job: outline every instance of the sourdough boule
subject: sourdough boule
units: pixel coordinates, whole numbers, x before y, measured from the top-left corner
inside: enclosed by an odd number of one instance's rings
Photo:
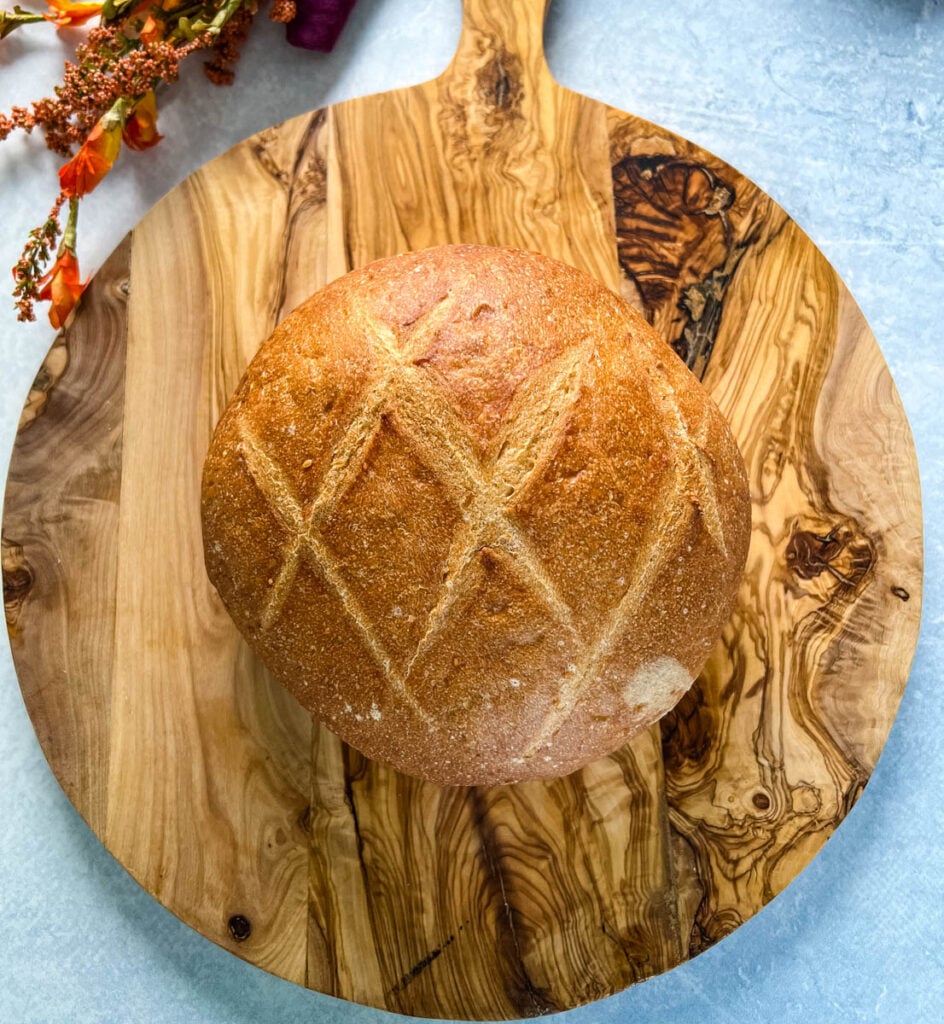
[[[731,612],[747,552],[751,516],[744,465],[728,425],[708,393],[646,321],[630,305],[585,273],[536,253],[460,244],[383,259],[330,283],[292,313],[260,348],[217,425],[204,466],[202,513],[207,572],[237,626],[267,667],[319,720],[365,755],[435,783],[477,785],[563,775],[619,747],[672,708],[698,673]]]

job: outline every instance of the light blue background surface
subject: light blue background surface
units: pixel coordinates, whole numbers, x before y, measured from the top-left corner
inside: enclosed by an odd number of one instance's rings
[[[901,710],[875,774],[855,809],[811,867],[762,913],[698,959],[645,984],[560,1018],[567,1024],[598,1022],[859,1021],[932,1022],[944,1016],[944,700],[944,534],[940,514],[944,488],[944,3],[915,0],[777,0],[736,3],[553,0],[546,36],[549,63],[561,83],[690,137],[745,173],[781,203],[831,260],[865,312],[895,377],[914,430],[922,476],[926,521],[925,604],[921,639]],[[405,1019],[303,991],[244,964],[185,927],[139,889],[91,834],[60,791],[37,746],[4,642],[0,648],[0,1024],[35,1022],[160,1022],[377,1024]],[[279,28],[261,16],[232,89],[213,89],[193,67],[161,101],[162,144],[149,154],[124,156],[105,185],[83,204],[80,247],[83,267],[93,270],[162,193],[218,152],[267,125],[323,104],[428,79],[445,67],[459,33],[459,0],[359,0],[338,50],[328,57],[288,49]],[[28,229],[42,220],[54,194],[56,159],[36,139],[14,138],[0,146],[0,265],[13,265]],[[0,472],[4,473],[21,403],[53,334],[48,325],[16,326],[7,302],[0,300]],[[0,110],[50,92],[67,48],[37,25],[0,42]]]

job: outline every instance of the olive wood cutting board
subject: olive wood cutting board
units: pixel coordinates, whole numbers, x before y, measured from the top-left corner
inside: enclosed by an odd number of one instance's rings
[[[888,370],[859,308],[820,252],[772,200],[726,163],[664,129],[559,87],[547,71],[541,44],[546,0],[467,0],[456,58],[436,81],[319,110],[254,135],[183,182],[155,207],[96,274],[73,326],[56,340],[29,396],[13,452],[3,516],[4,597],[12,649],[25,700],[49,763],[73,803],[108,848],[148,892],[201,934],[269,972],[327,994],[411,1015],[466,1019],[516,1018],[562,1010],[614,993],[700,953],[759,911],[810,862],[855,803],[877,760],[901,697],[917,637],[922,576],[920,491],[910,431]],[[204,574],[199,517],[199,476],[212,429],[255,349],[291,309],[328,280],[378,257],[449,241],[509,244],[546,253],[587,270],[638,305],[709,388],[731,423],[748,466],[753,504],[753,539],[736,609],[704,671],[673,714],[623,749],[562,780],[491,788],[434,788],[367,761],[312,720],[249,653]]]

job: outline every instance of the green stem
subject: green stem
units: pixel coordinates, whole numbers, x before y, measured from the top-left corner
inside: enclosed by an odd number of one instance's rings
[[[178,20],[182,17],[189,18],[193,15],[197,14],[204,9],[205,4],[201,2],[197,2],[184,7],[175,8],[166,12],[162,12],[165,21]]]
[[[205,33],[213,36],[218,35],[222,28],[239,9],[245,5],[246,0],[226,0],[210,21],[199,19],[192,22],[186,17],[179,18],[179,28],[171,34],[171,38],[184,38],[191,40]]]
[[[69,212],[67,222],[57,254],[57,258],[62,256],[67,250],[74,254],[76,249],[76,235],[79,201],[78,197],[71,197],[69,201]]]
[[[12,11],[0,10],[0,39],[4,38],[21,26],[25,24],[37,23],[45,20],[42,15],[24,10],[17,4]]]

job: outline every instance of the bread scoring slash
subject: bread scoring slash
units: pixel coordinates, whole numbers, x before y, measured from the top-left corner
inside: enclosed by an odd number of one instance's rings
[[[730,614],[747,554],[751,515],[744,465],[727,423],[707,392],[644,319],[623,300],[582,271],[534,253],[476,245],[443,246],[377,261],[326,286],[288,317],[258,351],[216,427],[204,467],[202,513],[206,569],[236,625],[268,668],[314,715],[363,754],[443,785],[484,785],[564,775],[618,748],[673,707],[696,677]]]

